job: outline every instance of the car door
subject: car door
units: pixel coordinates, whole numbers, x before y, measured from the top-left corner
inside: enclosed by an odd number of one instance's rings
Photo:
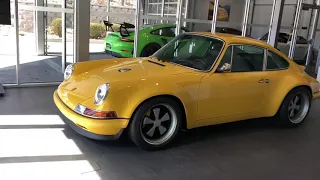
[[[231,65],[231,71],[219,73],[217,72],[211,74],[203,78],[201,82],[199,92],[198,115],[198,120],[208,121],[209,119],[210,124],[220,123],[219,120],[224,117],[230,117],[234,116],[236,118],[230,118],[231,121],[239,120],[235,116],[249,117],[261,109],[265,96],[266,88],[265,78],[266,74],[263,70],[265,55],[264,57],[265,50],[259,47],[248,45],[234,45],[228,47],[219,65],[219,68],[226,63]]]

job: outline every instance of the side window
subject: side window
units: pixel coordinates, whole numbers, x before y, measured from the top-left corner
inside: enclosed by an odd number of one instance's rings
[[[289,63],[284,59],[278,55],[269,51],[268,51],[267,68],[265,69],[269,70],[273,70],[286,69],[289,67]]]
[[[175,28],[173,27],[169,28],[163,28],[163,32],[162,36],[171,37],[175,37]]]
[[[218,68],[220,68],[226,63],[230,64],[231,66],[231,72],[251,72],[262,71],[263,69],[264,53],[264,49],[262,48],[257,47],[248,45],[235,45],[233,46],[229,46],[224,55]]]
[[[289,34],[283,33],[279,33],[278,39],[278,43],[284,43],[287,44],[290,40],[291,42],[291,36],[287,35]]]
[[[300,36],[298,36],[297,39],[297,44],[308,44],[308,41],[304,38]]]
[[[151,32],[151,34],[156,35],[162,35],[162,29],[157,29],[159,30],[155,30]]]
[[[263,69],[264,54],[264,50],[265,49],[254,46],[246,45],[235,45],[233,49],[232,58],[232,63],[231,72],[247,72],[262,71]]]
[[[268,39],[268,33],[264,35],[260,40],[265,41],[269,40]]]
[[[231,47],[230,45],[224,54],[220,63],[218,69],[220,68],[226,63],[231,65],[232,61],[231,63],[232,59],[232,45]]]
[[[151,34],[156,35],[170,37],[175,37],[175,28],[173,27],[166,27],[168,28],[164,28],[152,31]]]
[[[166,28],[158,29],[151,32],[151,34],[156,35],[170,37],[175,37],[175,33],[176,29],[175,27],[168,27]],[[182,27],[181,29],[181,33],[189,32],[188,31],[187,29]]]

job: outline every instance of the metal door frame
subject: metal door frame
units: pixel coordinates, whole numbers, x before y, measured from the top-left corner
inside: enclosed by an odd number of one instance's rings
[[[35,6],[25,5],[19,5],[18,0],[14,0],[14,21],[13,21],[15,29],[15,34],[16,54],[16,83],[14,84],[3,84],[3,86],[8,87],[27,87],[42,86],[57,85],[61,83],[62,82],[52,82],[32,83],[21,83],[19,78],[20,64],[20,54],[19,35],[19,13],[18,15],[19,10],[24,10],[36,12],[62,12],[60,13],[65,14],[67,13],[72,14],[74,13],[74,9],[60,8],[51,7],[39,6],[33,5]],[[63,38],[62,41],[65,47],[66,42],[66,38]],[[61,54],[66,55],[66,48],[62,48],[64,52]],[[66,21],[65,16],[62,16],[62,21],[64,22]],[[66,58],[65,56],[61,59],[65,60]],[[63,0],[64,3],[67,0]]]

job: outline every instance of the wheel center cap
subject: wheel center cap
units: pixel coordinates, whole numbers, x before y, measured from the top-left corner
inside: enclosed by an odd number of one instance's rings
[[[159,126],[161,125],[161,121],[157,120],[155,121],[154,122],[154,126],[158,127]]]

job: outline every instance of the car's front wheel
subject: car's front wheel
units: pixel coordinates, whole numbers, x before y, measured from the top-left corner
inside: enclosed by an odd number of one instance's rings
[[[133,142],[140,147],[146,150],[156,150],[167,147],[171,143],[178,133],[180,129],[183,116],[182,115],[182,111],[178,103],[174,100],[170,98],[162,97],[156,97],[148,100],[141,105],[136,111],[131,121],[132,121],[129,128],[129,135]]]
[[[283,125],[291,127],[296,127],[302,124],[305,120],[306,119],[310,109],[311,105],[311,95],[307,88],[302,87],[298,87],[289,92],[289,93],[285,98],[282,104],[276,117],[282,124]]]

